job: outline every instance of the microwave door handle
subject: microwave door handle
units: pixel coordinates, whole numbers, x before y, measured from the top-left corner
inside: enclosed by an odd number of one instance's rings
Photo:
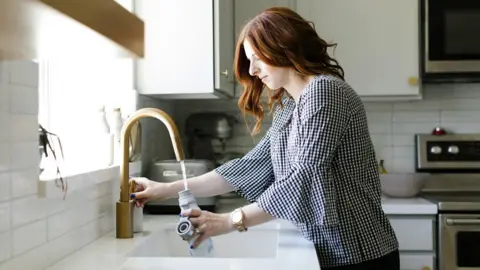
[[[466,225],[480,225],[480,219],[453,219],[447,218],[446,220],[446,224],[449,225],[461,225],[459,226]]]

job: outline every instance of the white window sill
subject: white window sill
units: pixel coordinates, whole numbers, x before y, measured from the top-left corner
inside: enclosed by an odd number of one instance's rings
[[[72,172],[68,173],[62,173],[62,177],[67,183],[67,195],[75,190],[84,189],[103,182],[114,180],[120,182],[120,166],[117,164],[103,168],[93,169],[85,172],[77,173]],[[56,184],[58,178],[53,175],[40,175],[38,187],[38,195],[40,198],[63,197],[63,191]],[[131,162],[129,166],[129,172],[130,176],[140,176],[142,164],[140,160],[136,162]]]

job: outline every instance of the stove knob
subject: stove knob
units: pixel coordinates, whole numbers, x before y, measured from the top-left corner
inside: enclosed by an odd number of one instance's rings
[[[448,148],[448,152],[452,154],[458,154],[459,152],[459,148],[457,146],[453,145]]]
[[[440,154],[442,151],[441,147],[437,146],[433,146],[430,151],[432,154]]]

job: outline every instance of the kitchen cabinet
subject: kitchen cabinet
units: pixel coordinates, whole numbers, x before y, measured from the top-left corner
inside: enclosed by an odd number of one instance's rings
[[[22,60],[62,58],[88,58],[92,59],[126,57],[131,58],[144,57],[144,22],[116,1],[106,0],[98,1],[72,0],[65,1],[53,0],[0,0],[0,60]]]
[[[435,268],[436,253],[435,242],[435,216],[423,215],[389,215],[389,219],[397,237],[399,243],[400,259],[400,269],[434,270]]]
[[[194,0],[178,1],[156,0],[136,0],[135,5],[135,12],[145,23],[145,57],[136,61],[135,68],[135,82],[137,91],[142,94],[164,99],[219,98],[228,98],[234,96],[235,83],[233,78],[234,38],[233,28],[234,24],[234,9],[233,0]]]
[[[393,1],[373,0],[351,1],[325,0],[304,0],[296,2],[297,11],[305,18],[313,22],[319,36],[329,42],[338,44],[336,48],[329,51],[339,62],[344,69],[346,79],[365,100],[412,100],[421,98],[421,88],[419,78],[419,1]]]

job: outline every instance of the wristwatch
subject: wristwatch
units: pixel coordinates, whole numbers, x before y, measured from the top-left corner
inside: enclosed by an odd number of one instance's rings
[[[245,232],[249,229],[243,226],[244,215],[245,216],[241,208],[236,208],[231,214],[231,220],[233,225],[236,226],[237,230],[240,232]]]

